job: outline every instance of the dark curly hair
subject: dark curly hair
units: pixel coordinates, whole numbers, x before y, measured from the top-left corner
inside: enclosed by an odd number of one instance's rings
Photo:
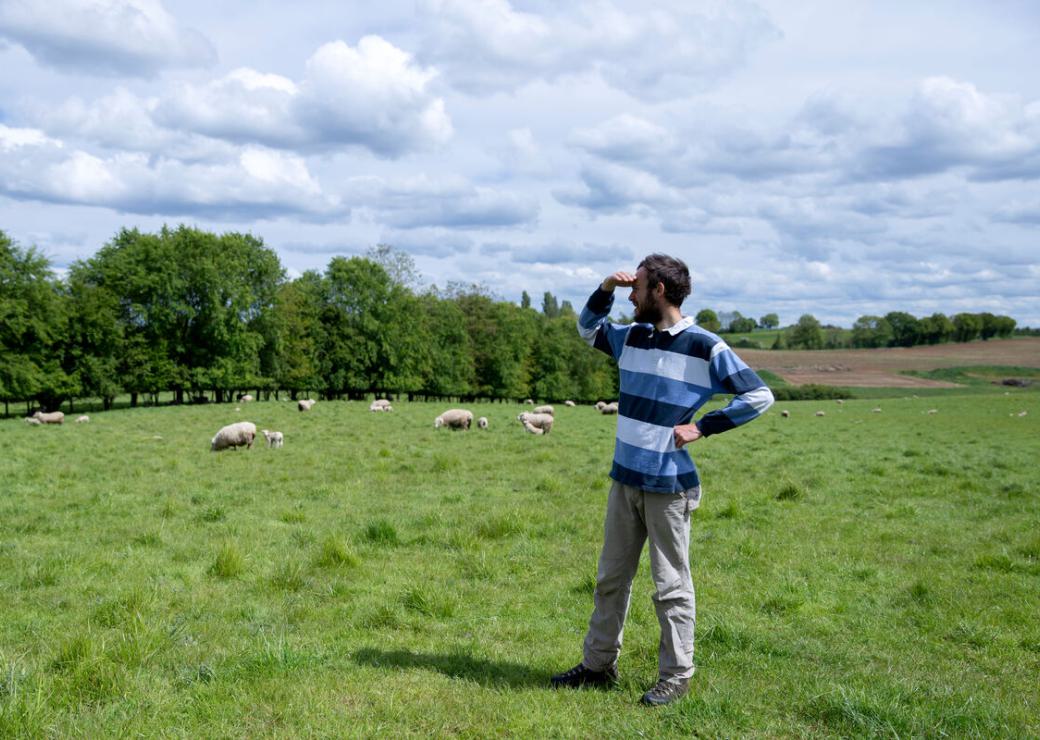
[[[692,284],[688,268],[683,261],[666,255],[654,253],[644,258],[637,267],[646,269],[648,288],[653,289],[659,282],[664,284],[665,290],[665,299],[674,306],[679,307],[687,296],[691,294]]]

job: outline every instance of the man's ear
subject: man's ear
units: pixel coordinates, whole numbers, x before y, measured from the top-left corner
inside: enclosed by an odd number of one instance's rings
[[[653,292],[654,295],[659,298],[664,296],[666,291],[665,287],[663,283],[659,281],[656,285]]]

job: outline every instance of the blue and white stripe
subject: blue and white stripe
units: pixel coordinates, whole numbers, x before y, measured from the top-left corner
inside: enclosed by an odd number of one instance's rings
[[[727,431],[757,418],[773,404],[773,395],[759,377],[716,335],[696,326],[689,316],[661,333],[648,324],[615,325],[607,319],[614,297],[613,292],[596,289],[578,318],[578,332],[590,345],[616,358],[620,372],[620,393],[616,443],[611,478],[649,491],[676,492],[699,486],[699,474],[686,448],[674,448],[674,426],[690,423],[695,413],[717,393],[734,395],[727,407],[705,414],[696,423],[705,437]]]

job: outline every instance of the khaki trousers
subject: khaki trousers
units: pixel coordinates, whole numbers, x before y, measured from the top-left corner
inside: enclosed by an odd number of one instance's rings
[[[689,679],[694,671],[695,596],[689,566],[690,513],[700,502],[700,487],[674,494],[649,492],[614,481],[609,494],[605,520],[603,549],[599,560],[594,600],[595,606],[584,643],[583,664],[593,671],[616,665],[621,648],[624,624],[629,606],[633,579],[636,574],[644,542],[649,540],[651,571],[655,589],[653,600],[661,631],[659,646],[659,678],[664,680]]]

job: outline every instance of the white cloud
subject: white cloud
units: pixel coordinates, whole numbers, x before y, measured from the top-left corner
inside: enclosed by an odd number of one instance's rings
[[[215,62],[216,54],[210,42],[199,32],[180,26],[158,0],[49,0],[45,2],[30,0],[3,0],[0,4],[0,36],[22,46],[40,62],[69,71],[108,75],[151,76],[164,67],[207,66]]]
[[[424,0],[420,5],[424,27],[422,55],[444,69],[447,82],[467,92],[483,94],[512,90],[538,79],[551,81],[567,75],[596,73],[613,86],[641,99],[663,99],[708,85],[740,65],[753,49],[779,36],[775,27],[758,5],[746,1],[658,2],[647,8],[646,3],[601,1],[545,6],[542,13],[519,10],[507,0]]]

